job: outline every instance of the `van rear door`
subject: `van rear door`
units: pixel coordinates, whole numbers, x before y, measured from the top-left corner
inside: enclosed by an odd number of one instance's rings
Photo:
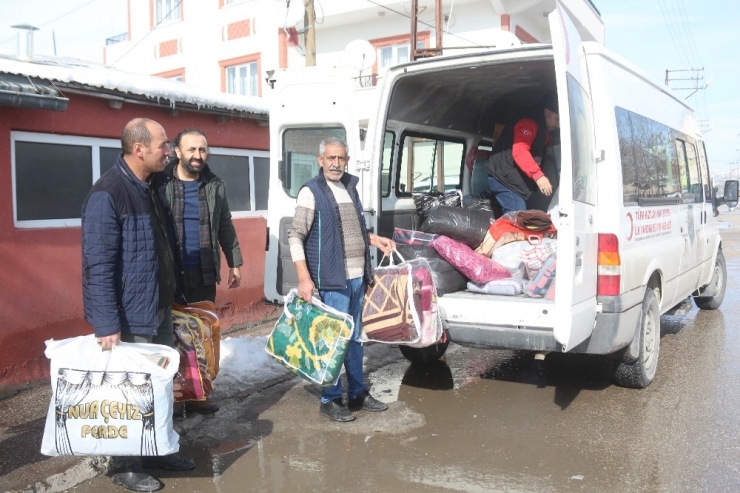
[[[597,282],[597,256],[598,238],[596,226],[596,163],[594,149],[594,131],[590,84],[585,54],[577,29],[559,2],[549,17],[555,64],[560,117],[561,155],[562,166],[559,191],[559,217],[553,218],[558,225],[558,240],[554,337],[563,347],[563,351],[571,350],[590,336],[595,325],[597,310],[596,296]]]
[[[268,206],[268,248],[265,264],[264,291],[267,300],[280,302],[290,289],[297,286],[298,282],[288,243],[287,233],[291,226],[298,192],[304,183],[317,174],[320,170],[317,160],[320,142],[326,137],[336,136],[348,143],[350,159],[346,171],[360,177],[358,191],[364,204],[363,173],[357,171],[357,158],[360,152],[359,129],[357,120],[353,116],[351,101],[353,90],[352,79],[343,71],[331,68],[312,67],[304,69],[293,69],[280,71],[275,74],[276,86],[272,97],[270,113],[270,166],[277,173],[271,173]]]

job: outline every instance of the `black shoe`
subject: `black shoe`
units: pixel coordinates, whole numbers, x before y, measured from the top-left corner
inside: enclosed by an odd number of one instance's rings
[[[196,466],[194,461],[190,459],[179,457],[175,454],[169,454],[171,455],[159,456],[146,456],[141,458],[141,465],[145,468],[152,468],[163,469],[173,471],[188,471],[194,469]]]
[[[143,492],[151,492],[160,490],[163,486],[161,482],[155,478],[145,473],[129,471],[130,472],[120,472],[112,475],[112,482],[118,486],[122,486],[130,491]]]
[[[354,412],[362,410],[372,412],[379,412],[387,410],[388,406],[384,403],[373,398],[369,393],[370,392],[366,390],[358,396],[348,401],[348,410]]]
[[[326,403],[322,402],[320,406],[320,414],[325,416],[334,421],[343,422],[351,421],[357,419],[354,415],[348,411],[347,407],[343,406],[341,399],[337,399]]]
[[[203,401],[189,401],[185,402],[185,413],[199,413],[204,415],[216,413],[219,409],[219,406],[209,400]]]

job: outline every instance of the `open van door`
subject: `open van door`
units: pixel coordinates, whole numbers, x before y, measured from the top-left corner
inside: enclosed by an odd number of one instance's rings
[[[304,183],[316,175],[320,170],[317,159],[320,142],[326,137],[335,136],[348,143],[350,158],[346,171],[359,176],[358,192],[364,204],[362,172],[357,171],[357,164],[360,153],[360,134],[358,124],[352,113],[353,80],[345,71],[333,68],[310,67],[303,69],[281,70],[274,74],[275,84],[274,93],[271,97],[270,118],[270,173],[267,227],[268,232],[264,284],[265,298],[270,301],[280,302],[290,289],[299,285],[289,248],[287,233],[291,226],[298,192]]]
[[[554,328],[554,337],[562,346],[562,351],[569,351],[587,339],[594,329],[597,311],[597,258],[598,238],[596,226],[596,157],[594,151],[594,132],[593,113],[588,72],[585,54],[578,31],[562,5],[557,1],[555,10],[548,15],[555,61],[556,77],[560,116],[561,156],[562,165],[559,190],[559,217],[552,218],[558,228],[558,245],[555,302],[556,320]]]

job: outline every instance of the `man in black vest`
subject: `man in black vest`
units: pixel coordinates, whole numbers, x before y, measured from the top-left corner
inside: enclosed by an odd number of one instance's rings
[[[521,117],[506,126],[494,145],[492,153],[486,165],[490,190],[505,213],[527,208],[527,200],[534,190],[538,190],[544,195],[550,197],[553,192],[553,185],[541,169],[540,164],[545,154],[546,147],[552,143],[549,133],[559,127],[558,101],[556,92],[549,92],[531,117]]]
[[[354,411],[379,412],[387,409],[387,405],[373,398],[363,380],[363,346],[359,341],[362,308],[366,286],[372,283],[370,245],[375,246],[390,255],[395,248],[395,241],[367,232],[357,186],[359,178],[344,171],[349,160],[346,143],[336,137],[328,137],[321,142],[317,159],[321,169],[317,176],[305,183],[299,192],[292,227],[288,233],[290,249],[299,280],[298,295],[310,304],[315,289],[318,289],[322,302],[353,317],[355,326],[344,361],[348,383],[348,404],[344,406],[341,378],[336,384],[322,388],[320,414],[340,423],[355,420]]]

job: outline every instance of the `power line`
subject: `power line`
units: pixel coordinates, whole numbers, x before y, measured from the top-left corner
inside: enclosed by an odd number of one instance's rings
[[[408,15],[402,12],[397,11],[384,5],[382,5],[372,0],[367,0],[368,2],[402,16],[411,19],[411,15]],[[477,46],[482,47],[484,46],[480,44],[453,33],[449,33],[449,35],[455,37],[468,43]],[[435,26],[424,21],[419,20],[418,22],[432,29],[436,29]]]
[[[65,13],[38,26],[34,26],[40,28],[46,26],[59,20],[99,0],[91,0],[87,2],[66,12]],[[10,41],[16,39],[16,36],[3,40],[0,44],[3,44]]]
[[[677,42],[677,38],[674,34],[672,23],[668,18],[667,13],[667,6],[664,11],[663,0],[658,0],[658,3],[670,36],[679,57],[684,65],[691,66],[691,63],[688,63],[684,56],[682,49],[678,46]]]
[[[694,40],[693,34],[688,23],[685,7],[684,0],[676,0],[678,4],[681,15],[682,24],[688,41],[688,45],[696,58],[697,65],[703,66],[703,64]]]

